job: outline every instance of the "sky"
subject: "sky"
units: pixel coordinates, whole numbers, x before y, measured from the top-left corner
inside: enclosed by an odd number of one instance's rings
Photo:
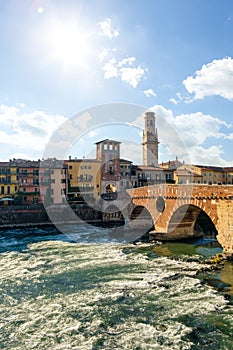
[[[144,124],[143,111],[150,110],[155,111],[159,140],[159,163],[177,158],[187,163],[222,166],[233,166],[233,4],[232,0],[115,0],[0,0],[0,161],[16,158],[37,159],[49,156],[64,157],[95,157],[95,143],[105,138],[121,141],[121,157],[142,164],[142,129]]]

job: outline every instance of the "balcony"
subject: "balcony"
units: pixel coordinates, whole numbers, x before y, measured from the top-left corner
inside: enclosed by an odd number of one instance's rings
[[[80,186],[79,189],[80,192],[89,192],[94,190],[94,186],[90,186],[88,187],[84,186]]]
[[[9,181],[0,181],[0,185],[9,185],[13,184],[17,185],[18,183],[19,182],[15,180],[11,180]]]

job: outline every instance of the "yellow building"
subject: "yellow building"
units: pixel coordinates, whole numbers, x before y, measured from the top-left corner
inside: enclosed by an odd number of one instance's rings
[[[224,168],[220,167],[212,166],[207,166],[197,165],[195,166],[201,170],[202,178],[202,183],[205,184],[224,184],[226,180],[226,178]]]
[[[191,184],[195,183],[200,184],[202,183],[202,176],[201,169],[198,167],[194,165],[188,164],[182,164],[181,166],[177,168],[174,172],[174,179],[175,183],[180,184]]]
[[[14,196],[18,190],[17,171],[17,166],[15,162],[10,160],[9,162],[0,162],[0,198],[1,202],[5,204],[10,203],[11,200],[13,200]]]
[[[182,164],[174,173],[174,179],[176,183],[181,183],[185,184],[191,183],[202,184],[206,184],[210,185],[215,184],[224,184],[226,183],[228,174],[226,172],[223,167],[210,166],[202,165]],[[228,177],[230,183],[232,177]]]
[[[224,183],[228,185],[232,185],[233,183],[233,167],[225,167],[224,169],[225,177],[225,181]]]
[[[68,170],[68,201],[79,201],[83,200],[87,202],[95,202],[100,195],[101,187],[101,161],[97,161],[96,159],[73,159],[69,158],[67,162],[68,167],[67,172]]]

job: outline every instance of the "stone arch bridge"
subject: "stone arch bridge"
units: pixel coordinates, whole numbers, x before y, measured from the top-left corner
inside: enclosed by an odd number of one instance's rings
[[[103,208],[103,213],[106,212],[108,216],[112,214],[107,212],[109,206],[117,208],[124,218],[125,222],[135,228],[139,225],[146,225],[154,230],[152,234],[158,238],[175,239],[192,237],[196,235],[198,230],[196,226],[197,219],[201,212],[206,213],[214,225],[218,233],[217,238],[225,253],[233,256],[233,186],[229,185],[202,185],[190,184],[184,185],[162,184],[152,186],[130,189],[125,193],[120,193],[116,201],[109,203],[105,202]]]

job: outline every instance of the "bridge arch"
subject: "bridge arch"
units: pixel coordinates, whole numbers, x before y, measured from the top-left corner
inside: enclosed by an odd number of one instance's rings
[[[193,204],[183,204],[176,208],[172,214],[168,223],[167,228],[167,233],[173,235],[177,237],[182,237],[197,236],[203,234],[204,230],[203,226],[199,218],[201,216],[205,217],[206,221],[208,222],[210,227],[217,233],[217,230],[211,217],[211,213],[207,214],[201,207]]]
[[[152,228],[154,227],[154,221],[152,216],[150,212],[147,208],[142,205],[137,205],[136,207],[135,205],[129,217],[130,221],[129,226],[130,224],[130,227],[139,229],[143,228],[147,231]]]
[[[177,219],[174,215],[181,215],[181,213],[177,210],[185,204],[188,209],[188,214],[191,215],[191,213],[205,212],[211,220],[217,231],[217,239],[223,249],[224,254],[232,259],[233,255],[233,185],[220,185],[188,184],[166,184],[165,188],[160,185],[147,186],[126,190],[131,198],[131,204],[129,205],[128,212],[131,212],[132,206],[141,205],[147,207],[154,220],[154,232],[150,234],[155,238],[170,239],[176,239],[175,235],[168,232],[168,227],[171,231],[175,226],[175,220]],[[156,201],[160,195],[165,199],[165,206],[160,212],[156,206]],[[194,224],[190,224],[190,227],[194,227],[196,220],[192,218]],[[191,210],[193,206],[199,209]],[[186,237],[190,237],[189,233]]]
[[[124,215],[123,214],[121,210],[115,205],[112,204],[105,208],[105,209],[103,213],[102,214],[103,222],[105,223],[109,223],[109,224],[113,223],[117,224],[116,223],[120,225],[124,225],[125,223]]]

